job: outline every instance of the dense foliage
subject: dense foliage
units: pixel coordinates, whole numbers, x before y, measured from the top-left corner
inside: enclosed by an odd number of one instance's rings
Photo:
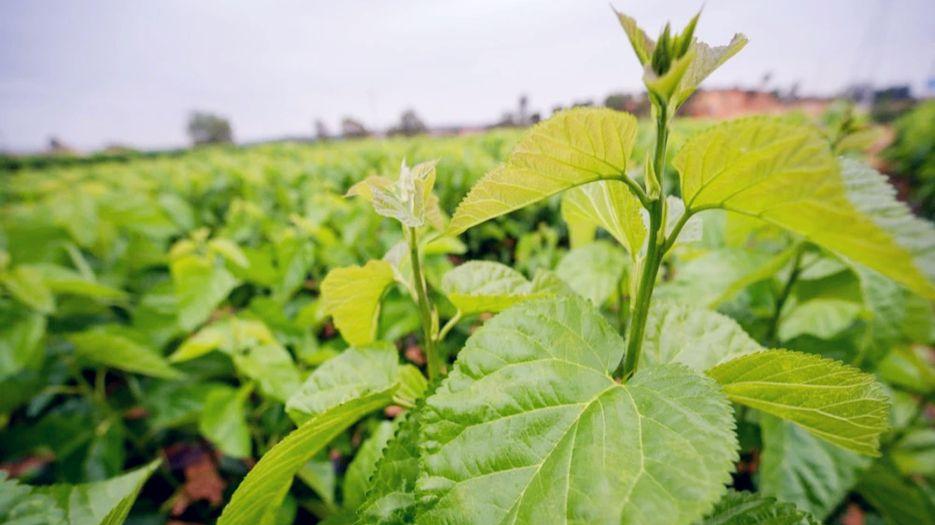
[[[181,156],[4,173],[0,196],[0,460],[15,479],[0,478],[0,521],[18,523],[161,523],[169,516],[186,521],[257,524],[323,521],[327,523],[816,523],[858,511],[887,523],[929,523],[935,512],[932,484],[935,438],[926,409],[935,389],[932,363],[935,231],[911,215],[882,176],[853,156],[845,125],[823,130],[798,118],[751,118],[715,124],[673,120],[679,107],[706,76],[745,45],[742,35],[714,49],[694,38],[695,25],[651,39],[627,15],[618,16],[644,71],[654,115],[647,123],[611,109],[581,108],[565,111],[526,131],[443,139],[421,138],[197,151]]]

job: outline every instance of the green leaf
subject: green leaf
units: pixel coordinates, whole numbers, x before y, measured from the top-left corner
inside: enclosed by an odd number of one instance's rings
[[[296,473],[334,438],[363,416],[391,402],[395,385],[383,390],[369,391],[365,394],[328,408],[312,417],[268,451],[250,471],[234,493],[218,521],[218,525],[256,525],[276,513],[288,490]]]
[[[927,268],[934,266],[929,262],[934,244],[931,227],[911,217],[904,207],[894,204],[886,184],[846,160],[839,165],[821,134],[813,128],[774,118],[756,117],[737,120],[718,125],[689,139],[672,162],[681,176],[682,195],[690,212],[719,208],[757,217],[792,231],[825,248],[876,270],[929,298],[935,297],[935,286]]]
[[[32,486],[21,484],[15,479],[7,479],[6,471],[0,471],[0,522],[9,525],[67,525],[64,511],[56,505],[54,500],[47,495],[38,493]]]
[[[394,433],[394,425],[388,421],[382,421],[377,426],[369,438],[365,440],[356,453],[353,460],[348,466],[343,483],[343,508],[350,510],[356,509],[364,502],[371,477],[375,471],[376,465],[382,456],[382,452]]]
[[[674,279],[660,283],[655,297],[675,300],[690,303],[703,307],[714,308],[723,303],[739,292],[738,286],[744,286],[743,281],[756,274],[770,262],[771,256],[765,253],[740,248],[725,248],[710,251],[692,259],[688,259],[679,266]]]
[[[395,181],[382,176],[371,176],[350,188],[346,196],[360,196],[371,202],[375,212],[380,215],[398,220],[404,225],[410,227],[422,227],[428,218],[432,222],[431,214],[437,213],[438,205],[431,192],[436,178],[435,161],[424,162],[409,168],[404,161],[400,169],[399,177]]]
[[[625,342],[589,302],[579,298],[527,301],[495,317],[472,335],[460,353],[454,369],[426,403],[422,428],[423,472],[418,485],[430,507],[416,523],[568,523],[690,523],[702,517],[721,495],[737,454],[731,407],[714,383],[678,364],[641,368],[626,384],[618,384],[611,375],[621,359]]]
[[[33,266],[42,275],[42,279],[51,291],[55,293],[75,295],[104,300],[121,300],[127,298],[127,293],[123,291],[85,277],[75,270],[58,265],[42,263]]]
[[[760,421],[764,447],[760,458],[759,485],[761,493],[792,503],[823,520],[834,510],[858,481],[861,472],[870,465],[870,459],[820,440],[796,425],[768,415],[763,414]]]
[[[228,295],[238,283],[237,279],[222,266],[216,265],[208,259],[197,255],[187,255],[172,261],[170,268],[178,305],[178,321],[180,326],[187,330],[192,330],[208,319],[214,310]]]
[[[642,217],[643,207],[638,199],[622,181],[605,180],[579,186],[564,193],[562,197],[561,213],[572,234],[572,246],[576,248],[583,243],[581,237],[594,237],[581,232],[593,231],[595,227],[601,227],[613,236],[628,252],[634,261],[640,253],[646,237],[646,228]],[[576,243],[574,231],[579,238]]]
[[[935,513],[935,499],[932,495],[932,487],[924,482],[903,477],[890,465],[880,459],[863,475],[856,491],[883,515],[888,525],[913,525],[930,524]]]
[[[783,314],[780,323],[778,334],[781,341],[787,341],[802,335],[811,335],[823,339],[831,339],[846,329],[856,321],[863,308],[861,304],[852,301],[830,298],[816,298],[794,306]]]
[[[106,325],[89,329],[83,332],[69,334],[68,339],[74,346],[77,354],[96,363],[117,369],[140,374],[167,379],[177,379],[182,377],[181,373],[170,365],[163,356],[159,355],[156,351],[144,345],[134,338],[132,331],[118,325]]]
[[[656,301],[651,305],[645,328],[644,338],[641,357],[645,365],[673,363],[682,363],[697,371],[702,372],[726,360],[742,355],[763,350],[733,319],[719,313],[701,308],[669,301]]]
[[[335,494],[336,480],[336,475],[334,465],[324,452],[319,457],[314,458],[301,467],[296,474],[299,479],[317,493],[324,503],[329,507],[333,507]]]
[[[292,356],[287,349],[278,343],[274,343],[251,347],[244,352],[234,353],[232,357],[235,366],[240,373],[257,382],[260,391],[278,401],[285,402],[297,391],[301,383],[299,373]]]
[[[605,241],[597,241],[571,250],[561,258],[555,270],[555,274],[566,283],[576,293],[588,299],[597,306],[601,306],[605,302],[615,293],[629,263],[623,252],[615,246]]]
[[[371,347],[353,348],[347,349],[338,356],[327,361],[315,370],[296,393],[287,402],[286,409],[291,418],[299,424],[345,401],[365,396],[368,392],[395,389],[399,382],[399,358],[396,348],[386,342]]]
[[[38,313],[17,305],[16,307],[0,312],[0,380],[10,377],[27,367],[38,365],[45,353],[45,347],[41,343],[46,330],[46,318]]]
[[[753,493],[730,490],[725,495],[715,506],[713,510],[699,525],[817,525],[818,522],[805,512],[798,509],[794,504]]]
[[[120,476],[103,481],[74,485],[54,485],[46,487],[36,487],[32,489],[34,495],[44,496],[46,504],[61,510],[69,525],[120,525],[124,522],[143,485],[160,464],[161,460],[156,460],[144,466]]]
[[[708,371],[708,375],[720,383],[731,400],[796,423],[817,436],[837,445],[865,455],[878,455],[880,434],[888,428],[888,402],[879,384],[874,377],[850,366],[814,355],[782,350],[770,350],[742,356],[723,363]]]
[[[47,314],[52,313],[55,309],[55,298],[43,279],[42,274],[39,270],[29,265],[19,265],[8,271],[0,273],[0,282],[14,298],[40,313]]]
[[[236,458],[245,458],[251,456],[251,440],[249,428],[246,419],[246,401],[252,391],[252,387],[246,386],[238,390],[227,386],[212,388],[206,397],[199,421],[199,431],[223,453]]]
[[[384,291],[394,280],[394,274],[390,264],[381,260],[371,260],[363,266],[354,266],[332,269],[321,283],[321,298],[324,311],[333,316],[336,327],[347,342],[352,345],[363,345],[375,340],[379,316],[380,300]]]
[[[376,466],[370,481],[370,489],[364,502],[358,507],[357,512],[361,523],[387,525],[405,525],[413,522],[415,518],[414,514],[417,503],[416,484],[420,471],[419,436],[422,415],[424,411],[424,400],[420,400],[416,408],[408,411],[403,415],[395,435],[388,443]]]
[[[625,178],[630,154],[634,144],[637,127],[636,119],[631,115],[604,108],[577,108],[561,112],[528,130],[520,140],[505,164],[488,173],[474,186],[458,207],[449,225],[447,234],[456,235],[479,223],[515,210],[577,186],[600,180]]]
[[[535,283],[528,281],[522,274],[506,265],[489,261],[468,261],[447,272],[442,279],[441,288],[453,305],[464,315],[486,312],[499,312],[521,301],[549,296],[550,292],[538,289]]]

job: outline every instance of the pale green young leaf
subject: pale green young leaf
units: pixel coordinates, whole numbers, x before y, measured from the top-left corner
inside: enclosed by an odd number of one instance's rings
[[[198,255],[186,255],[172,261],[170,267],[176,297],[178,301],[178,324],[186,330],[192,330],[208,319],[214,310],[238,284],[238,280],[222,266],[216,265],[209,259]]]
[[[369,486],[370,480],[387,444],[394,434],[394,425],[388,421],[382,421],[376,427],[370,437],[363,442],[355,454],[354,458],[348,466],[343,483],[343,499],[342,506],[348,510],[355,510],[364,502]]]
[[[394,282],[394,273],[390,263],[380,260],[371,260],[363,266],[354,266],[332,269],[321,283],[321,298],[324,311],[333,316],[336,327],[347,342],[352,345],[363,345],[375,340],[379,317],[380,301],[385,289]]]
[[[398,220],[404,225],[410,227],[421,227],[428,221],[434,225],[438,225],[444,220],[440,213],[437,200],[432,193],[436,175],[435,167],[436,160],[418,164],[410,168],[404,162],[401,166],[398,178],[393,180],[383,176],[371,176],[351,187],[346,196],[359,196],[369,201],[377,214]]]
[[[167,379],[179,379],[183,375],[168,363],[164,357],[135,338],[128,329],[117,325],[107,325],[92,328],[85,331],[71,334],[68,337],[78,355],[95,363],[129,372]]]
[[[697,371],[702,372],[726,360],[742,355],[763,350],[732,318],[703,308],[670,301],[655,301],[651,306],[646,324],[641,358],[644,365],[672,363],[682,363]]]
[[[143,485],[160,464],[161,460],[155,460],[143,466],[120,476],[102,481],[72,485],[54,485],[46,487],[37,487],[33,489],[34,493],[48,497],[54,501],[54,505],[63,511],[68,525],[121,525],[125,520]]]
[[[582,238],[593,237],[593,233],[589,235],[583,232],[590,231],[599,226],[612,235],[628,252],[634,261],[639,255],[646,237],[646,229],[642,216],[643,208],[637,197],[631,192],[623,182],[611,180],[605,180],[582,185],[565,192],[562,197],[561,212],[571,232],[579,232],[577,242],[573,239],[572,246],[576,248],[583,244]]]
[[[889,202],[881,203],[878,194],[885,185],[845,162],[843,172],[820,133],[813,128],[774,118],[756,117],[737,120],[715,126],[690,138],[672,162],[681,176],[682,195],[690,212],[719,208],[757,217],[792,231],[827,249],[868,266],[930,298],[935,297],[935,287],[927,271],[932,236],[911,242],[912,237],[930,231],[906,213],[895,213]],[[894,233],[898,229],[907,231],[908,235]],[[870,189],[879,192],[875,197]]]
[[[301,381],[298,369],[289,351],[279,343],[271,343],[249,347],[246,351],[237,352],[232,355],[234,365],[240,373],[256,382],[260,392],[280,402],[284,402],[292,396],[300,387]]]
[[[588,299],[597,306],[603,305],[615,292],[629,265],[629,261],[623,251],[607,241],[597,241],[571,250],[562,257],[555,269],[555,274],[566,283],[576,293]]]
[[[739,293],[738,284],[759,273],[762,268],[770,263],[772,256],[766,253],[741,248],[722,248],[709,251],[695,257],[682,260],[673,280],[660,282],[654,297],[669,299],[692,304],[702,307],[714,308]]]
[[[423,471],[417,486],[428,506],[415,523],[652,523],[689,524],[702,517],[723,493],[736,453],[731,407],[714,383],[679,364],[641,368],[626,384],[620,384],[610,375],[621,359],[625,343],[594,306],[579,297],[524,302],[502,313],[474,333],[461,351],[454,369],[426,403],[421,434]]]
[[[251,456],[251,438],[249,429],[246,419],[246,401],[253,388],[243,386],[240,390],[225,386],[217,386],[210,391],[205,399],[199,421],[199,431],[223,453],[229,456],[237,458],[245,458]]]
[[[474,186],[458,207],[448,227],[448,235],[456,235],[479,223],[518,209],[569,189],[594,181],[626,178],[628,163],[635,139],[637,127],[636,119],[631,115],[604,108],[577,108],[562,112],[528,130],[520,140],[505,164],[488,173]]]
[[[819,439],[794,424],[762,413],[760,423],[764,448],[760,457],[759,488],[762,493],[792,503],[823,521],[856,484],[862,471],[869,467],[871,460],[854,452],[836,446]]]
[[[308,420],[263,455],[259,462],[253,467],[235,491],[218,521],[218,525],[255,525],[275,515],[291,485],[295,473],[315,456],[334,438],[366,414],[383,407],[391,401],[395,385],[385,390],[369,391],[365,394],[324,410]]]
[[[394,389],[398,384],[399,367],[397,350],[386,342],[371,347],[350,348],[321,365],[309,376],[301,387],[287,402],[286,409],[291,418],[299,425],[332,407],[351,399],[362,397],[368,392]]]
[[[758,494],[729,490],[716,505],[714,509],[699,525],[818,525],[817,520],[791,503]]]
[[[707,77],[748,44],[748,38],[742,34],[735,34],[727,45],[713,47],[703,42],[698,41],[692,42],[692,57],[685,72],[681,76],[670,100],[670,104],[677,108],[689,98]]]
[[[626,34],[641,65],[645,65],[650,62],[652,54],[655,48],[655,43],[637,24],[636,20],[629,16],[621,12],[615,11],[619,21]]]
[[[521,301],[553,295],[550,291],[541,289],[517,271],[506,265],[490,261],[469,261],[456,267],[445,274],[441,283],[441,289],[456,308],[464,315],[469,315],[484,312],[499,312]]]
[[[18,265],[7,271],[0,272],[0,282],[12,296],[24,304],[40,313],[47,314],[52,313],[55,309],[55,297],[45,282],[40,271],[30,265]]]
[[[837,445],[865,455],[879,455],[879,436],[887,430],[889,405],[880,385],[873,376],[847,365],[815,355],[783,350],[770,350],[741,356],[721,364],[709,370],[707,374],[720,383],[724,391],[732,401],[796,423],[817,436]]]

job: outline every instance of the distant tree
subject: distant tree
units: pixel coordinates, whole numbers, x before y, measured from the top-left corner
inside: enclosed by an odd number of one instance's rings
[[[370,135],[370,131],[359,121],[351,117],[344,117],[341,122],[341,133],[344,138],[362,138]]]
[[[408,109],[401,114],[399,125],[390,128],[389,135],[398,135],[411,136],[426,133],[428,128],[414,110]]]
[[[48,144],[48,153],[54,155],[73,155],[75,152],[70,146],[66,145],[63,141],[56,137],[50,137]]]
[[[643,95],[634,95],[616,92],[608,95],[604,101],[604,106],[618,111],[624,111],[639,116],[643,116],[648,114],[650,105],[648,99]]]
[[[194,145],[229,143],[233,143],[232,129],[228,120],[222,117],[209,113],[196,111],[190,115],[187,128],[188,133]]]
[[[331,137],[330,133],[325,123],[321,119],[317,119],[314,124],[315,128],[315,134],[316,140],[322,141],[330,139]]]

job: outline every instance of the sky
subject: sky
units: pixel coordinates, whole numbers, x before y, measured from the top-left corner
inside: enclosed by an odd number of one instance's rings
[[[230,119],[237,142],[313,134],[315,119],[321,119],[335,132],[342,116],[351,115],[378,129],[396,123],[401,112],[412,107],[430,126],[490,123],[515,106],[518,95],[528,94],[531,109],[547,114],[552,107],[582,100],[601,101],[610,91],[641,91],[641,70],[606,0],[382,0],[306,1],[161,0],[4,0],[0,5],[0,151],[35,151],[47,146],[50,136],[85,151],[116,144],[148,149],[177,147],[186,144],[185,123],[192,110],[210,111]],[[935,73],[935,2],[929,0],[707,0],[696,35],[710,44],[726,44],[736,31],[749,36],[749,45],[707,80],[706,87],[761,87],[766,73],[772,74],[765,87],[786,90],[797,83],[801,94],[833,94],[851,83],[909,84],[920,96]],[[613,0],[613,6],[632,15],[654,36],[668,19],[680,28],[703,3],[699,0]]]

